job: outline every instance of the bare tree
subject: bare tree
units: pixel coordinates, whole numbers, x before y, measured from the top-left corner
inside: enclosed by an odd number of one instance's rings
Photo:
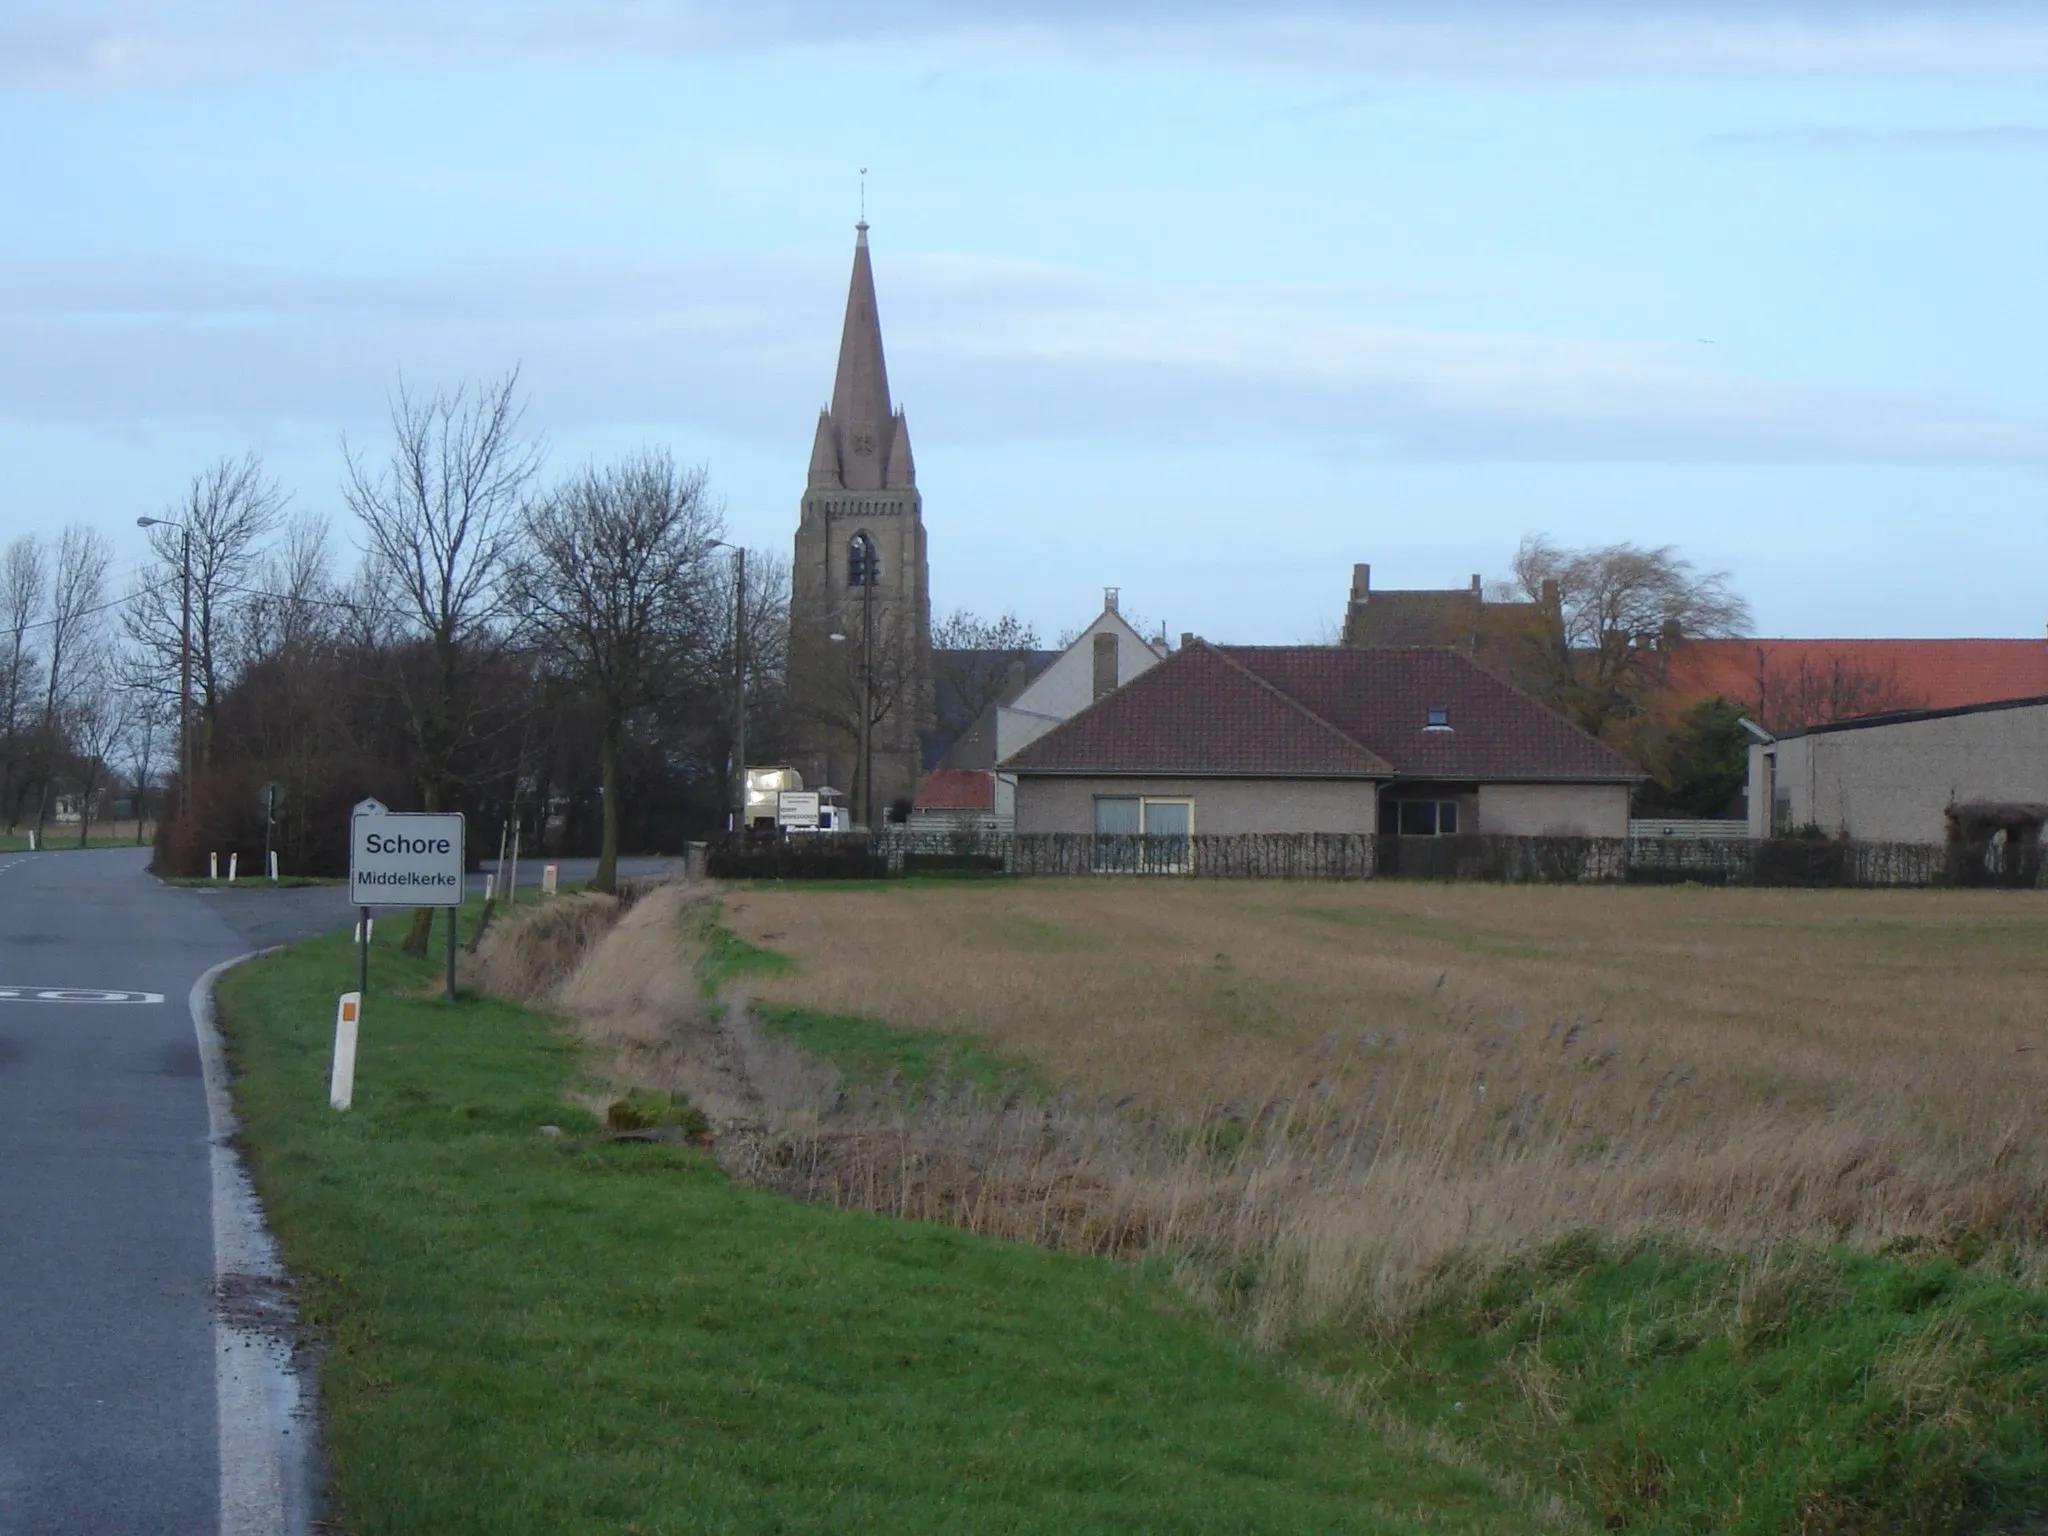
[[[267,540],[280,523],[288,499],[252,452],[237,460],[225,457],[193,477],[182,500],[165,509],[163,520],[148,530],[152,563],[139,572],[124,604],[123,625],[162,689],[176,697],[184,639],[182,611],[187,535],[190,555],[191,659],[195,712],[194,769],[210,768],[214,757],[214,733],[221,696],[233,679],[239,660],[246,613],[257,597],[249,588]]]
[[[46,618],[42,621],[45,648],[44,691],[39,727],[43,760],[36,826],[39,842],[49,810],[51,784],[57,772],[65,740],[65,715],[72,705],[86,696],[92,683],[106,675],[108,659],[104,642],[105,577],[112,553],[103,535],[83,524],[67,526],[59,538]]]
[[[335,632],[342,603],[332,572],[328,519],[316,514],[302,514],[288,520],[278,541],[264,552],[252,575],[256,589],[242,611],[239,648],[243,667],[273,657],[302,654]]]
[[[124,670],[119,684],[124,696],[121,718],[124,730],[119,740],[120,760],[132,790],[137,846],[145,842],[144,827],[148,819],[149,792],[164,742],[174,737],[177,715],[175,700],[168,700],[143,668],[131,661]]]
[[[1671,546],[1647,548],[1625,543],[1579,550],[1563,549],[1542,535],[1525,539],[1515,555],[1512,596],[1535,605],[1538,620],[1510,660],[1511,668],[1545,698],[1594,734],[1639,712],[1643,697],[1657,686],[1655,670],[1641,665],[1645,652],[1674,645],[1686,637],[1720,637],[1740,632],[1751,623],[1747,603],[1731,589],[1726,571],[1699,572]]]
[[[619,760],[621,743],[633,713],[654,704],[710,645],[722,618],[712,599],[720,587],[712,568],[713,543],[723,531],[721,509],[707,497],[703,469],[679,469],[667,454],[650,450],[614,466],[583,470],[534,506],[525,521],[527,551],[513,585],[544,649],[599,707],[602,796],[600,850],[593,886],[601,891],[615,890],[620,827]]]
[[[374,463],[345,446],[344,497],[364,529],[367,574],[377,603],[392,609],[392,620],[421,651],[417,665],[397,665],[392,673],[410,739],[413,774],[424,810],[445,810],[457,792],[459,754],[474,739],[481,711],[475,681],[503,649],[506,636],[506,571],[518,537],[522,501],[540,463],[541,449],[523,436],[517,369],[490,383],[415,397],[402,384],[390,407],[392,443],[386,458]],[[404,943],[409,952],[425,953],[432,909],[417,909]]]
[[[1773,665],[1764,647],[1756,650],[1756,678],[1751,696],[1744,701],[1753,719],[1775,732],[1831,723],[1868,714],[1925,707],[1928,700],[1904,685],[1895,668],[1875,668],[1838,654],[1819,659],[1803,655],[1792,666]]]
[[[963,609],[958,609],[933,626],[931,642],[935,713],[942,733],[952,737],[962,733],[1009,689],[1015,669],[1041,644],[1035,628],[1010,611],[992,620]]]
[[[87,847],[96,797],[106,788],[113,774],[113,761],[119,744],[128,730],[127,710],[132,706],[129,696],[104,669],[85,681],[69,712],[69,741],[79,793],[79,847]]]
[[[0,674],[0,803],[10,832],[16,824],[24,788],[20,776],[29,759],[42,660],[37,647],[47,583],[47,565],[43,547],[32,534],[12,540],[0,562],[0,643],[5,645]]]

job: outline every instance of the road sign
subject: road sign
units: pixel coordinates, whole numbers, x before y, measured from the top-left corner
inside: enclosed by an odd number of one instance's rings
[[[795,791],[783,790],[777,794],[776,823],[779,829],[815,831],[819,828],[821,796],[817,791]]]
[[[464,881],[464,817],[459,813],[394,813],[370,799],[355,807],[351,826],[350,901],[354,906],[451,907],[461,904]]]

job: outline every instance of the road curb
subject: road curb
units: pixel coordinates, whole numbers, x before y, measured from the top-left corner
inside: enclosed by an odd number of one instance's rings
[[[215,1266],[216,1391],[218,1414],[220,1536],[307,1536],[311,1529],[315,1465],[312,1395],[294,1363],[295,1317],[287,1277],[236,1144],[239,1127],[231,1096],[226,1058],[214,1008],[214,986],[225,971],[271,950],[247,953],[212,967],[193,984],[189,1005],[203,1070],[208,1112]]]

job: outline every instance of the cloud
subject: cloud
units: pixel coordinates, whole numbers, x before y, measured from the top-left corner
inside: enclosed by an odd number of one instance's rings
[[[1281,456],[1301,452],[1442,462],[2048,464],[2048,421],[1963,398],[1796,385],[1711,369],[1683,345],[1423,329],[1388,323],[1386,295],[1332,288],[1155,288],[1053,267],[952,256],[894,261],[882,294],[894,384],[921,442],[996,443],[1062,438]],[[201,418],[321,424],[335,432],[375,422],[398,372],[426,384],[491,374],[520,361],[539,415],[563,432],[658,422],[803,449],[812,415],[829,388],[844,273],[819,266],[622,264],[512,268],[431,278],[329,279],[215,267],[0,267],[0,418],[98,424]]]
[[[189,0],[173,7],[136,0],[0,0],[0,79],[40,86],[103,88],[200,82],[368,63],[429,66],[499,61],[651,56],[724,48],[894,46],[910,39],[1005,56],[1022,49],[1086,59],[1259,63],[1322,74],[1573,76],[1650,72],[1738,74],[2024,72],[2048,67],[2048,20],[2035,5],[2012,3],[1949,7],[1898,0],[1305,0],[1275,6],[1262,0],[875,0],[856,8],[817,0],[758,0],[746,6],[687,0],[594,4],[587,0],[313,0],[285,7],[256,0]]]
[[[1710,147],[1724,149],[1852,154],[2048,151],[2048,127],[2005,124],[1910,128],[1879,128],[1816,124],[1806,124],[1772,129],[1715,134],[1704,142]]]

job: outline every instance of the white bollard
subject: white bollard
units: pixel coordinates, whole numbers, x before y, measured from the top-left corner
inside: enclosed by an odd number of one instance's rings
[[[37,833],[33,828],[28,831],[29,851],[33,852],[37,850]]]
[[[486,878],[486,884],[483,895],[487,904],[494,898],[496,877],[495,873],[489,873]]]
[[[209,853],[209,879],[218,881],[219,877],[219,861],[217,852]]]
[[[276,882],[279,878],[279,857],[276,850],[271,850],[268,856],[268,873],[271,881]]]
[[[557,893],[558,867],[555,863],[546,863],[543,868],[540,890],[543,895],[551,896]]]
[[[333,1060],[330,1087],[330,1104],[336,1111],[347,1111],[351,1106],[356,1062],[361,994],[357,992],[341,994],[336,1021]]]
[[[237,880],[238,860],[238,851],[231,851],[229,861],[228,882],[233,883]]]

